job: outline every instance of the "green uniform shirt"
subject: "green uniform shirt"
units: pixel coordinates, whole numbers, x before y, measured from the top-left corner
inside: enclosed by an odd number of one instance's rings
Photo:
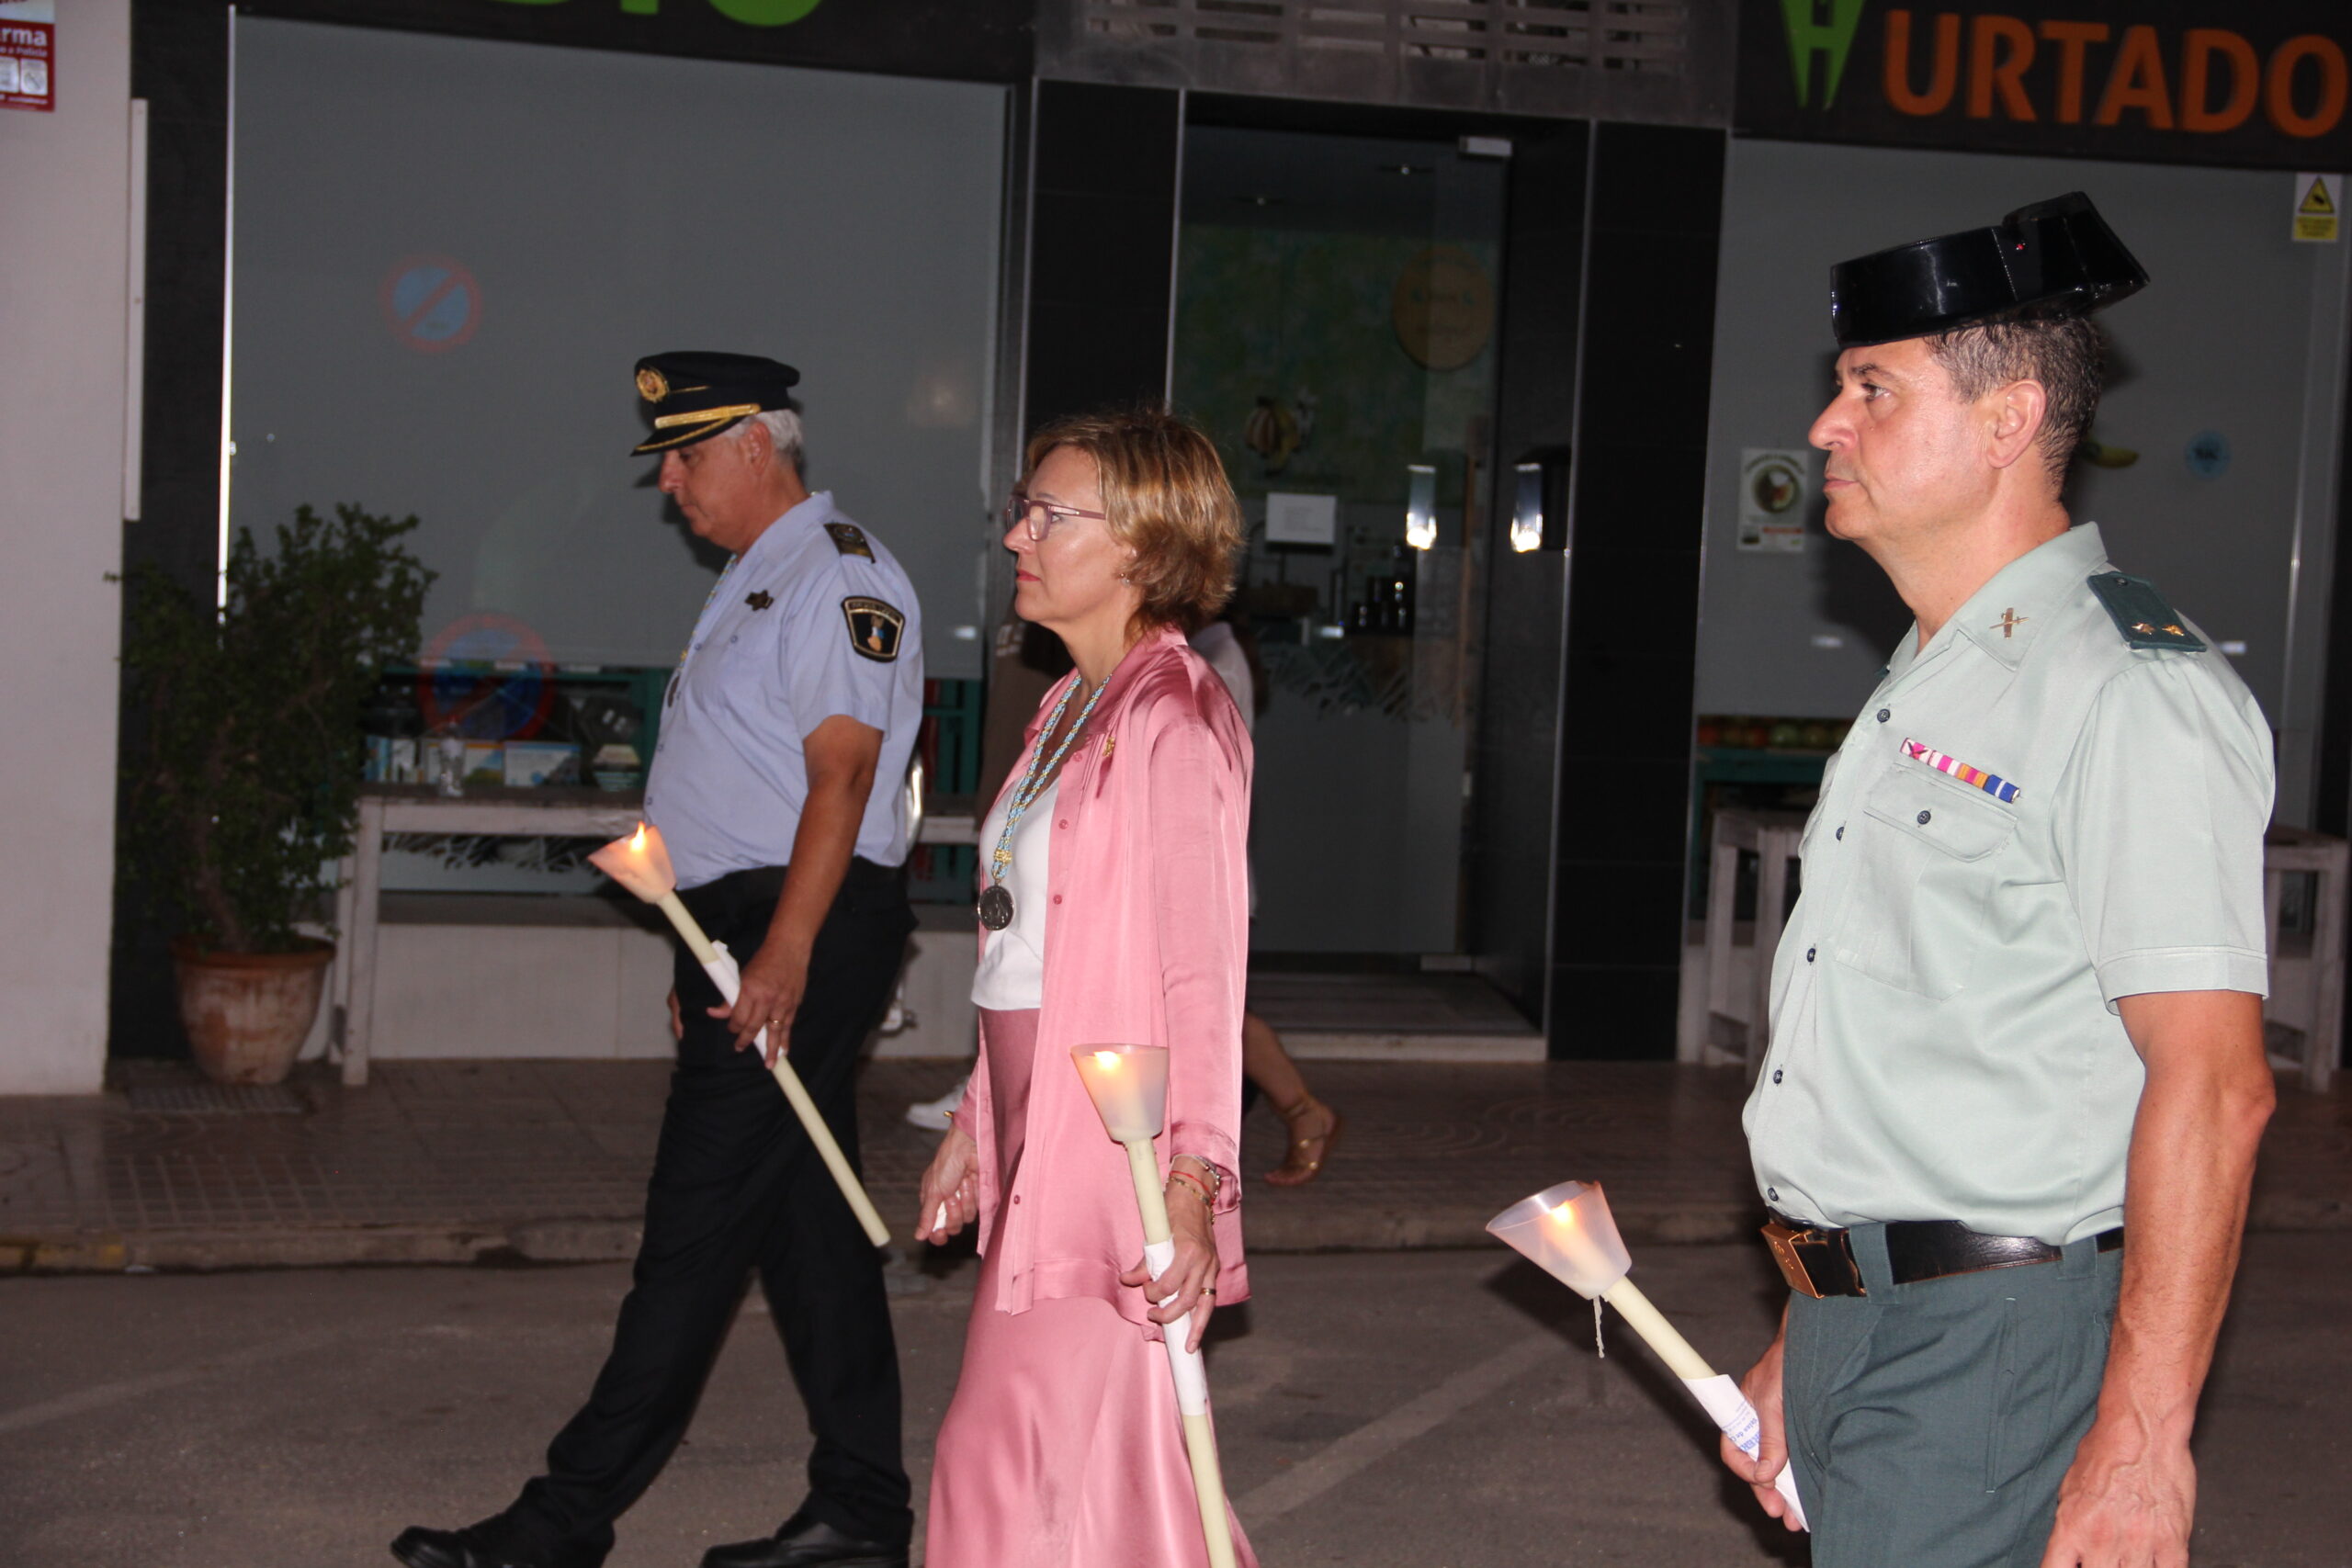
[[[2144,1073],[2113,1004],[2127,994],[2201,989],[2267,993],[2261,846],[2273,796],[2272,739],[2257,705],[2220,653],[2133,648],[2086,581],[2109,567],[2097,526],[2082,525],[2009,563],[1920,649],[1913,628],[1829,768],[1802,842],[1803,892],[1774,956],[1770,1052],[1744,1115],[1758,1186],[1771,1208],[1825,1226],[1930,1218],[2059,1244],[2120,1223],[2128,1143]]]

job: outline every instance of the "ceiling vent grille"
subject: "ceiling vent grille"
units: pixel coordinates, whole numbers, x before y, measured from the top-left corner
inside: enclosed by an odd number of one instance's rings
[[[1042,0],[1039,16],[1039,70],[1050,77],[1241,93],[1521,113],[1720,125],[1728,121],[1733,0]]]

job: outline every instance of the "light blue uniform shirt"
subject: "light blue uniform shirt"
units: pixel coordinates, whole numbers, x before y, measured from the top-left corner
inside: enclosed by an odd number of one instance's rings
[[[786,513],[729,566],[705,606],[667,694],[645,796],[645,816],[663,833],[681,887],[697,886],[733,871],[788,864],[807,790],[804,738],[830,717],[842,715],[883,732],[881,753],[854,852],[885,866],[900,864],[909,850],[903,782],[922,716],[923,666],[919,607],[909,580],[888,551],[835,510],[831,492],[818,492]]]
[[[2261,848],[2273,789],[2271,735],[2255,701],[2221,653],[2133,648],[2086,582],[2109,568],[2097,526],[2082,525],[2008,563],[1920,649],[1915,626],[1829,767],[1802,843],[1803,894],[1774,954],[1770,1050],[1744,1115],[1758,1188],[1771,1208],[1829,1227],[1897,1220],[1957,1220],[1981,1232],[2063,1243],[2121,1223],[2126,1156],[2144,1073],[2113,1004],[2128,994],[2199,990],[2267,990]],[[1936,755],[1998,780],[1992,791],[1935,765]]]

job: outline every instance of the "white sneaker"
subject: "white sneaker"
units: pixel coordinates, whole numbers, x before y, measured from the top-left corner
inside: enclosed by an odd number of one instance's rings
[[[953,1113],[960,1108],[969,1080],[959,1080],[947,1093],[933,1100],[910,1104],[905,1113],[905,1120],[912,1126],[927,1131],[944,1132],[953,1125]]]

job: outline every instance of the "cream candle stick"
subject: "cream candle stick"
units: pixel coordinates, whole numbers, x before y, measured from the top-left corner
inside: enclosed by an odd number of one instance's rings
[[[1752,1459],[1760,1450],[1760,1422],[1756,1411],[1730,1377],[1716,1373],[1627,1276],[1632,1264],[1599,1184],[1569,1181],[1524,1199],[1489,1222],[1487,1229],[1582,1295],[1611,1305],[1683,1382],[1724,1433]],[[1801,1529],[1806,1522],[1791,1467],[1784,1463],[1774,1483]]]
[[[642,822],[632,836],[612,841],[590,855],[590,861],[633,894],[661,908],[730,1008],[739,999],[741,988],[740,966],[724,943],[711,941],[677,896],[674,874],[659,829]],[[788,1057],[780,1042],[770,1070],[873,1246],[888,1246],[888,1231]],[[752,1047],[765,1053],[768,1036],[763,1027]]]
[[[1155,1281],[1173,1264],[1175,1250],[1160,1172],[1151,1145],[1165,1120],[1167,1055],[1165,1047],[1119,1045],[1074,1048],[1071,1056],[1109,1133],[1125,1149],[1145,1236],[1145,1264]],[[1161,1327],[1193,1476],[1195,1494],[1211,1568],[1237,1568],[1220,1463],[1208,1409],[1204,1361],[1199,1350],[1187,1348],[1192,1319],[1189,1313]]]

